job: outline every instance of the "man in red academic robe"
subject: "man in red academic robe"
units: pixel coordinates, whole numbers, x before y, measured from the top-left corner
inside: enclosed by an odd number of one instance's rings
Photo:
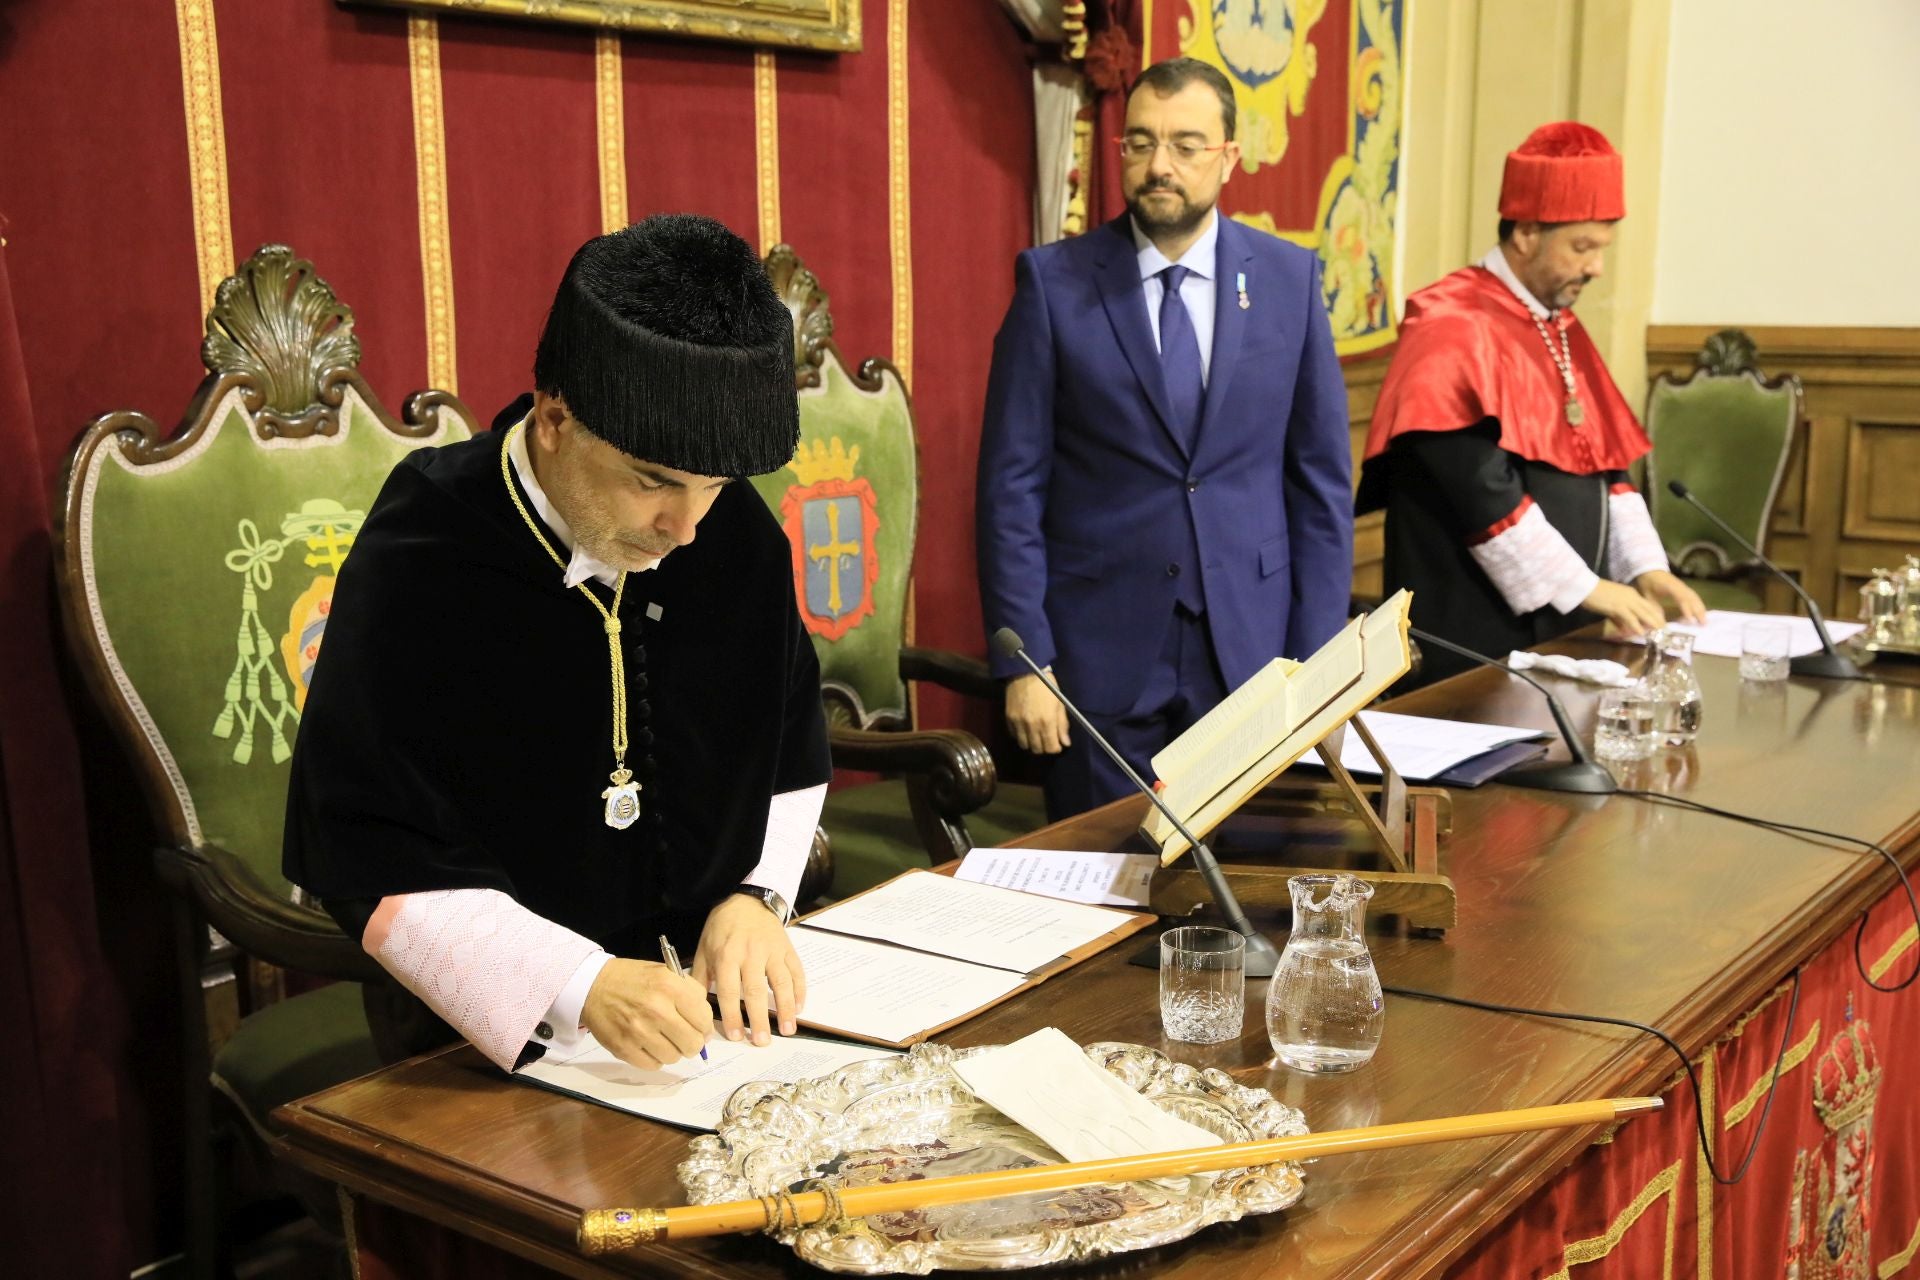
[[[1385,509],[1385,590],[1412,589],[1415,625],[1499,658],[1603,617],[1627,635],[1661,626],[1669,614],[1703,620],[1700,597],[1673,575],[1642,496],[1628,482],[1626,468],[1651,445],[1571,308],[1587,283],[1598,276],[1624,206],[1621,158],[1598,131],[1572,121],[1544,125],[1507,159],[1500,199],[1499,244],[1477,264],[1457,271],[1409,297],[1399,344],[1371,422],[1357,509]],[[1438,679],[1468,664],[1445,653],[1428,652],[1421,679]]]

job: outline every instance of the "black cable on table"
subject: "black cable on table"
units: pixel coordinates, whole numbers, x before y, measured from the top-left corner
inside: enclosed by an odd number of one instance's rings
[[[1875,842],[1846,834],[1758,817],[1716,807],[1681,796],[1643,790],[1624,789],[1617,793],[1650,802],[1668,804],[1779,832],[1809,836],[1858,846],[1876,853],[1889,865],[1906,897],[1915,922],[1916,931],[1920,934],[1920,903],[1907,872],[1885,847]],[[1920,947],[1916,948],[1915,965],[1907,977],[1894,985],[1882,985],[1869,974],[1863,958],[1864,932],[1872,910],[1870,906],[1861,913],[1853,944],[1856,968],[1862,980],[1873,990],[1886,994],[1901,992],[1920,978]]]
[[[1794,1026],[1801,984],[1801,973],[1797,966],[1792,973],[1792,990],[1781,1041],[1764,1103],[1745,1155],[1733,1175],[1724,1177],[1713,1155],[1699,1080],[1690,1059],[1678,1043],[1657,1027],[1622,1018],[1499,1004],[1418,989],[1383,985],[1383,992],[1399,996],[1446,1003],[1488,1012],[1617,1026],[1632,1029],[1658,1038],[1675,1055],[1685,1073],[1695,1101],[1696,1125],[1703,1158],[1715,1182],[1726,1187],[1737,1184],[1747,1174],[1765,1131]]]

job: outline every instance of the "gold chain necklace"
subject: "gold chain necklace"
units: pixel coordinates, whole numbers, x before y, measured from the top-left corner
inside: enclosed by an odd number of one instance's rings
[[[624,658],[621,642],[621,624],[618,614],[627,575],[623,570],[616,581],[611,610],[582,582],[575,585],[602,617],[610,656],[612,703],[612,745],[615,767],[609,776],[611,785],[602,792],[605,824],[616,829],[626,829],[640,816],[640,787],[624,764],[628,745],[627,722],[628,718]],[[515,436],[525,428],[524,420],[510,429],[501,449],[501,471],[508,494],[530,532],[564,574],[567,566],[546,538],[521,498],[511,474],[510,452]]]
[[[1580,426],[1584,418],[1584,410],[1577,397],[1570,356],[1570,345],[1566,328],[1560,329],[1560,344],[1557,349],[1546,323],[1537,314],[1529,313],[1547,348],[1549,354],[1561,377],[1565,391],[1565,420],[1574,427]]]

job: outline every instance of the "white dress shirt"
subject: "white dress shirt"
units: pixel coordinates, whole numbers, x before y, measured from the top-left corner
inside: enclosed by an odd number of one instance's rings
[[[1542,320],[1551,320],[1558,313],[1544,304],[1521,282],[1513,271],[1501,247],[1497,245],[1480,260],[1478,265],[1490,272],[1508,288],[1528,309],[1531,314]]]

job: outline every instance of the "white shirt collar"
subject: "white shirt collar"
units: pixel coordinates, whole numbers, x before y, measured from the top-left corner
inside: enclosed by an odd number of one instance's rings
[[[1496,245],[1478,264],[1496,277],[1519,299],[1525,304],[1532,315],[1539,319],[1548,320],[1555,318],[1556,312],[1543,304],[1515,275],[1500,246]]]
[[[537,480],[527,450],[527,434],[531,427],[531,412],[509,438],[508,455],[516,477],[526,491],[535,512],[570,552],[571,558],[563,573],[563,584],[570,589],[591,578],[611,588],[616,585],[621,571],[597,559],[576,546],[571,529],[554,507]],[[660,561],[656,559],[639,570],[646,571],[657,567]]]
[[[1206,225],[1198,238],[1185,252],[1177,264],[1167,258],[1142,231],[1131,215],[1128,222],[1136,247],[1142,281],[1149,280],[1170,265],[1186,266],[1193,275],[1209,280],[1214,278],[1217,256],[1216,250],[1219,228],[1217,207],[1208,212]]]

